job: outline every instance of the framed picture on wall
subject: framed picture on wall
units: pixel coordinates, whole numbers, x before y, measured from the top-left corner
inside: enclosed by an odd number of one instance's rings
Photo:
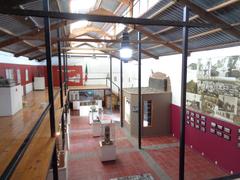
[[[14,73],[13,69],[6,69],[5,71],[6,75],[6,79],[14,79]]]
[[[224,133],[223,138],[229,141],[231,140],[231,136],[225,134]]]
[[[194,112],[195,110],[201,114],[205,114],[208,116],[216,118],[218,120],[223,121],[230,122],[234,124],[239,125],[240,113],[239,115],[240,101],[239,90],[240,86],[238,81],[240,77],[240,55],[233,55],[227,56],[223,55],[217,55],[206,57],[190,58],[188,62],[188,69],[189,75],[187,79],[186,98],[186,108],[191,108]],[[201,116],[201,120],[205,120],[205,116]]]
[[[28,81],[29,81],[29,77],[28,70],[27,68],[25,71],[25,78],[26,76],[25,80]]]
[[[21,73],[20,69],[17,69],[17,83],[21,84]]]

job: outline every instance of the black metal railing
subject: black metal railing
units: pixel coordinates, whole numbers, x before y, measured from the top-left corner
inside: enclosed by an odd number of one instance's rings
[[[110,84],[114,85],[117,89],[117,93],[118,97],[120,96],[119,92],[120,94],[120,88],[115,82],[111,81],[111,79],[107,77],[106,80],[107,81],[108,80]],[[108,85],[107,82],[106,85]],[[111,85],[110,86],[111,88]],[[112,89],[113,89],[113,88],[112,87]],[[113,93],[113,90],[112,91]]]
[[[49,104],[48,104],[41,114],[37,121],[31,130],[26,137],[21,145],[18,149],[14,156],[11,160],[10,162],[4,171],[0,178],[0,180],[5,180],[10,178],[14,171],[24,155],[34,136],[38,130],[40,126],[50,109],[51,105]],[[56,99],[60,92],[60,90],[55,94],[54,99],[54,100]]]
[[[14,156],[1,176],[0,180],[5,180],[10,178],[24,154],[27,149],[33,138],[47,114],[48,113],[51,106],[49,103],[46,108],[44,110],[40,116],[32,129],[24,140],[23,142]]]

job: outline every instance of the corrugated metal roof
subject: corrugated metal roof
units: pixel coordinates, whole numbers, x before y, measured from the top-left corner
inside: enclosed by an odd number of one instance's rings
[[[158,13],[161,8],[167,6],[165,5],[169,4],[169,0],[159,0],[159,2],[157,3],[152,7],[145,13],[140,17],[144,18],[148,18],[157,13]]]
[[[117,7],[118,7],[119,3],[118,1],[111,1],[111,2],[108,0],[102,0],[102,2],[100,6],[101,7],[108,10],[113,12]]]
[[[43,55],[43,53],[38,51],[34,51],[34,52],[28,54],[28,58],[29,56],[30,58]]]
[[[189,50],[192,51],[204,48],[209,48],[221,45],[224,46],[228,46],[233,43],[237,44],[239,39],[225,31],[219,30],[208,32],[214,29],[199,28],[189,28]],[[183,13],[183,5],[178,2],[174,2],[171,0],[158,0],[160,1],[140,17],[145,18],[152,18],[164,20],[182,21]],[[144,28],[148,31],[164,40],[173,44],[181,48],[182,28],[172,28],[161,26],[145,26]],[[234,27],[240,32],[240,1],[228,5],[225,7],[221,7],[210,13],[225,22],[230,24],[234,24],[238,23],[239,25]],[[15,16],[0,15],[0,22],[1,28],[5,29],[16,36],[30,31],[35,28],[33,24],[29,26],[29,24],[14,17]],[[156,56],[172,54],[177,52],[163,45],[159,45],[159,42],[147,43],[142,42],[143,49],[147,49],[148,52]],[[118,8],[117,15],[122,15],[126,10],[128,8],[126,4],[119,7],[120,2],[116,0],[111,1],[103,0],[99,6],[113,12]],[[223,0],[193,0],[190,2],[194,3],[200,7],[206,9],[212,8],[228,1]],[[24,43],[20,42],[4,48],[2,49],[11,52],[19,52],[30,47]],[[42,0],[38,0],[23,5],[25,9],[40,10],[42,9]],[[201,23],[206,22],[209,20],[206,16],[205,19],[194,16],[196,15],[192,12],[189,13],[191,18],[195,17],[192,21]],[[62,0],[58,0],[62,10],[69,10],[68,1]],[[0,43],[12,36],[0,31]],[[56,11],[58,10],[58,6],[55,0],[50,2],[50,9]],[[132,31],[130,34],[131,41],[137,41],[137,35],[136,31]],[[36,46],[38,46],[44,43],[44,41],[31,40],[30,43]],[[33,18],[38,23],[40,27],[43,27],[43,18]],[[95,32],[90,32],[88,34],[97,38],[101,38],[101,35]],[[102,28],[105,23],[98,23],[96,22],[92,24],[97,27]],[[27,55],[32,57],[39,53],[41,56],[41,52],[36,51]],[[112,47],[120,47],[120,43],[112,44]],[[53,38],[56,38],[56,30],[51,33]],[[51,19],[52,23],[56,22],[56,19]],[[105,28],[103,31],[107,32],[107,26],[104,26]],[[69,32],[69,26],[65,29]],[[145,38],[144,33],[141,37]],[[143,57],[147,57],[144,54]],[[134,58],[136,58],[135,54]]]
[[[7,40],[8,39],[12,37],[0,31],[0,42],[3,41]]]
[[[192,1],[201,7],[205,9],[207,9],[218,5],[224,2],[226,2],[226,0],[192,0]]]
[[[8,51],[14,52],[19,51],[17,52],[22,51],[30,48],[32,47],[22,42],[18,42],[20,43],[16,43],[6,47],[4,48]]]
[[[29,27],[25,25],[19,21],[17,20],[15,16],[1,15],[0,16],[0,20],[1,28],[5,29],[14,34],[15,35],[19,35],[25,32],[28,32],[33,27]]]
[[[205,47],[209,47],[224,44],[227,46],[228,43],[236,42],[240,40],[234,36],[223,31],[218,31],[207,34],[212,29],[202,28],[189,28],[189,50],[192,51]],[[141,17],[146,18],[151,17],[156,18],[162,20],[167,20],[182,21],[183,13],[183,7],[180,3],[176,3],[172,5],[168,8],[164,10],[160,13],[156,13],[171,2],[170,0],[160,0],[157,4]],[[182,40],[182,28],[171,28],[170,30],[162,31],[169,27],[144,26],[144,28],[148,31],[160,37],[168,42],[173,42],[176,46],[181,47],[182,45],[181,38]],[[239,18],[240,20],[240,2],[228,6],[211,13],[218,18],[228,23],[240,23]],[[157,47],[154,45],[152,46],[157,48],[151,48],[147,50],[149,52],[155,55],[164,55],[177,53],[175,51],[169,48],[160,45]],[[194,2],[201,7],[206,9],[211,8],[222,3],[227,2],[223,0],[215,0],[211,1],[205,0],[194,0]],[[208,18],[204,19],[198,17],[190,22],[197,22],[202,23],[207,22]],[[133,31],[130,36],[135,40],[137,35],[136,31]],[[190,18],[196,15],[190,11]],[[144,44],[144,48],[149,48],[150,46]],[[240,30],[240,25],[236,29]]]
[[[213,14],[217,16],[226,22],[231,24],[238,23],[239,23],[240,6],[240,0],[239,2],[233,5],[227,7],[223,9],[221,9],[213,13]]]
[[[37,1],[35,1],[21,5],[25,8],[23,9],[36,10],[43,10],[43,1],[39,0]]]

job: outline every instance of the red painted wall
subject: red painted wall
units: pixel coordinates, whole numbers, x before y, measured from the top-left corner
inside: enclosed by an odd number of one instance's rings
[[[21,85],[23,85],[23,86],[29,83],[33,82],[33,78],[38,75],[38,72],[40,72],[39,66],[25,65],[16,64],[12,64],[0,63],[0,76],[6,78],[6,69],[13,69],[14,73],[14,78],[17,82],[17,69],[20,69],[21,75]],[[27,68],[28,70],[28,81],[26,81],[26,76],[25,72]],[[24,92],[25,94],[25,90],[24,88]]]
[[[12,64],[0,63],[0,76],[6,78],[6,69],[13,69],[14,73],[14,78],[17,82],[17,69],[20,69],[21,73],[21,85],[25,86],[27,84],[33,82],[34,77],[37,76],[45,76],[45,83],[47,87],[47,70],[46,66],[38,66],[30,65]],[[82,70],[82,66],[68,66],[68,72],[69,80],[68,85],[71,86],[79,86],[83,84],[83,83],[82,79],[77,82],[72,82],[71,79],[77,76],[82,78],[83,74]],[[54,86],[59,86],[59,75],[58,66],[53,66],[53,78]],[[28,71],[29,81],[26,81],[25,70],[28,69]],[[24,95],[25,93],[25,87],[24,89]],[[62,76],[63,78],[63,73]]]
[[[205,133],[189,125],[186,125],[186,131],[185,135],[186,139],[186,145],[192,145],[194,149],[200,152],[200,153],[204,152],[206,158],[214,162],[218,160],[218,165],[224,169],[230,172],[231,170],[235,173],[240,173],[240,148],[237,147],[237,132],[240,127],[211,117],[205,116],[207,117],[206,126],[206,131]],[[171,125],[172,133],[179,139],[180,119],[180,111],[181,111],[180,107],[175,105],[171,105]],[[223,138],[211,133],[210,134],[211,122],[215,122],[215,123],[231,129],[232,130],[231,135],[231,141],[228,141]]]
[[[82,66],[68,66],[68,79],[69,77],[68,85],[71,86],[79,86],[83,84],[82,78],[83,74],[82,70]],[[54,77],[54,84],[55,86],[59,86],[59,73],[58,66],[53,66],[53,73],[55,76]],[[77,80],[74,83],[73,79]],[[81,80],[78,78],[81,77]],[[62,73],[64,72],[62,69]],[[63,78],[63,73],[62,76]],[[56,75],[54,74],[58,74]]]
[[[68,84],[70,86],[81,86],[83,84],[82,75],[83,77],[82,66],[68,66],[68,75],[69,79]],[[52,70],[53,74],[53,80],[54,86],[59,86],[59,73],[58,66],[53,66]],[[46,87],[47,85],[47,71],[46,66],[42,66],[41,69],[41,73],[42,71],[45,77],[46,83]],[[72,82],[73,78],[77,78],[75,79],[79,82]],[[62,67],[62,78],[64,77],[63,74],[64,72]],[[81,78],[81,80],[79,80],[79,75]]]

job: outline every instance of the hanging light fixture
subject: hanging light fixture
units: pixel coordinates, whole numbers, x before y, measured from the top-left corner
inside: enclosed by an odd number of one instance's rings
[[[121,59],[126,63],[128,62],[128,61],[132,56],[132,50],[129,45],[129,35],[127,30],[126,28],[123,32],[121,45],[120,54]]]

